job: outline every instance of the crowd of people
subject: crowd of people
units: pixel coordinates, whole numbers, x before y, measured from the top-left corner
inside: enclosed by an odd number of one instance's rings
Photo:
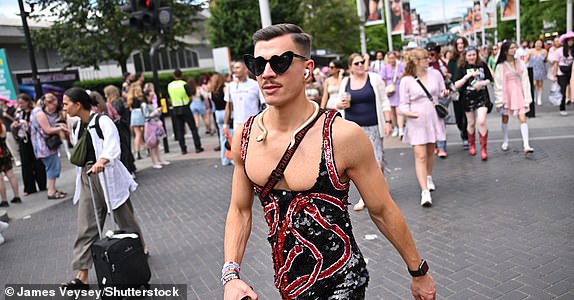
[[[231,75],[217,74],[185,79],[181,70],[175,70],[167,89],[171,106],[174,132],[182,154],[188,154],[185,138],[187,123],[197,154],[204,151],[198,129],[202,121],[207,135],[218,135],[221,165],[236,165],[237,191],[232,200],[228,224],[241,223],[255,189],[264,205],[276,205],[269,193],[282,191],[278,198],[286,197],[285,191],[311,191],[305,177],[288,173],[289,180],[278,184],[281,189],[269,187],[264,170],[273,168],[264,158],[281,149],[270,145],[290,141],[288,148],[301,142],[301,136],[282,134],[303,121],[295,133],[308,131],[318,119],[323,118],[322,131],[310,132],[310,140],[322,140],[320,172],[310,172],[310,176],[321,173],[335,198],[346,195],[349,180],[357,181],[362,196],[353,207],[354,211],[370,208],[378,224],[377,210],[394,208],[387,190],[376,188],[376,184],[386,187],[385,178],[384,138],[389,136],[413,147],[415,172],[421,192],[420,206],[432,207],[431,192],[437,189],[433,179],[435,157],[448,158],[445,116],[451,104],[463,148],[472,156],[479,154],[483,161],[488,160],[488,141],[487,114],[494,110],[500,113],[503,139],[500,150],[509,151],[508,127],[509,115],[519,119],[524,153],[531,153],[527,117],[534,117],[534,105],[543,105],[542,91],[545,79],[557,82],[562,96],[559,112],[566,117],[566,103],[574,102],[572,66],[574,59],[574,33],[570,32],[549,42],[537,40],[532,43],[505,41],[489,47],[474,47],[463,37],[458,37],[450,45],[442,46],[432,43],[404,51],[376,52],[374,56],[351,53],[346,62],[334,59],[322,68],[312,64],[308,53],[295,53],[298,47],[308,47],[307,36],[297,27],[287,26],[283,30],[292,30],[302,38],[292,43],[289,36],[282,32],[261,31],[255,51],[265,54],[256,58],[247,54],[244,60],[233,62]],[[0,180],[1,208],[22,202],[13,166],[22,165],[23,196],[46,190],[48,199],[65,199],[69,193],[57,188],[56,180],[60,177],[62,151],[79,168],[73,202],[79,202],[78,237],[74,246],[74,268],[79,275],[63,284],[71,288],[85,288],[91,264],[87,249],[98,238],[93,223],[85,221],[93,212],[86,192],[90,179],[96,184],[99,209],[107,205],[117,212],[116,223],[136,229],[141,234],[128,196],[135,190],[135,163],[148,153],[154,169],[160,169],[171,163],[161,157],[161,141],[167,136],[162,116],[165,112],[151,83],[146,83],[142,74],[126,74],[121,89],[111,84],[101,92],[72,88],[65,92],[61,101],[52,93],[43,94],[37,101],[25,93],[19,94],[16,107],[8,105],[7,99],[0,98],[4,122],[0,123],[0,170],[10,184],[14,195],[9,203],[4,182]],[[359,133],[357,143],[365,142],[369,147],[355,153],[342,151],[336,160],[331,147]],[[352,284],[360,288],[357,297],[361,296],[368,280],[359,251],[353,253],[357,263]],[[420,261],[409,235],[393,241],[411,249],[398,249]],[[224,283],[238,278],[238,264],[233,261],[224,267]],[[244,235],[244,228],[230,230],[231,252],[239,251],[247,240],[233,240],[233,234]],[[303,80],[283,82],[275,77],[283,74],[295,78],[291,65],[303,74]],[[77,163],[78,148],[82,139],[88,140],[84,157]],[[308,168],[305,160],[296,156],[294,164],[299,171]],[[385,195],[384,204],[376,204],[374,190]],[[296,292],[281,282],[278,287],[286,295]],[[393,217],[391,221],[406,231],[401,218]],[[119,186],[107,183],[112,177],[125,183]],[[346,169],[349,173],[338,173],[335,162]],[[110,202],[103,202],[104,188],[108,190]],[[299,90],[304,91],[304,100],[294,93]],[[302,147],[310,151],[315,148],[306,143]],[[431,278],[425,286],[433,291]],[[246,151],[252,132],[254,141]],[[494,90],[494,99],[490,98],[489,87]],[[276,53],[275,48],[285,48],[283,53]],[[348,123],[340,123],[336,117],[342,117]],[[307,293],[323,293],[318,288]],[[293,91],[282,89],[293,84]],[[245,160],[254,155],[260,160]],[[357,172],[359,166],[369,172]],[[105,168],[113,175],[102,174]],[[236,289],[247,290],[242,284]],[[7,226],[0,222],[0,230]]]

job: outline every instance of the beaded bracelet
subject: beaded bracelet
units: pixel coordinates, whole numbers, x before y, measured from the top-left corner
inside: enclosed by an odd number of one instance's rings
[[[240,267],[238,263],[231,261],[224,263],[222,270],[221,282],[224,285],[228,282],[234,279],[240,279],[239,275],[240,269]]]

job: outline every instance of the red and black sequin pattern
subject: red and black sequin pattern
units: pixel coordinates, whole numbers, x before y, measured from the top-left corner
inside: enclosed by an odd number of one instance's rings
[[[364,260],[352,233],[352,227],[347,209],[348,201],[349,183],[341,182],[335,166],[332,145],[332,124],[338,113],[327,110],[324,124],[322,158],[316,183],[310,190],[301,192],[277,190],[273,189],[266,197],[261,197],[262,187],[254,184],[255,191],[258,195],[264,210],[266,221],[269,227],[268,238],[271,245],[275,272],[275,285],[279,290],[283,299],[363,299],[365,288],[368,282],[368,274]],[[245,124],[242,151],[245,155],[251,121]]]

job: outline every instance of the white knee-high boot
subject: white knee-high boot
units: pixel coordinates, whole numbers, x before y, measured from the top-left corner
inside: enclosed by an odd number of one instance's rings
[[[529,132],[528,125],[525,123],[524,123],[520,125],[520,126],[523,142],[524,151],[527,152],[533,152],[533,149],[530,147],[529,142]]]
[[[542,105],[542,89],[538,89],[536,95],[537,106],[538,105]]]
[[[503,138],[503,142],[501,146],[501,149],[504,151],[508,150],[508,123],[502,123],[501,126]]]

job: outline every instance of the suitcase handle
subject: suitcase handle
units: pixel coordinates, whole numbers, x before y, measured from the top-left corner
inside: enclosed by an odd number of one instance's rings
[[[104,224],[101,224],[98,213],[93,190],[93,185],[91,177],[92,175],[99,176],[90,171],[89,170],[86,174],[88,178],[89,185],[92,202],[97,226],[100,239],[103,239],[104,237],[102,230]],[[111,203],[109,203],[107,195],[110,195],[107,191],[107,184],[105,175],[105,171],[102,171],[104,180],[103,188],[104,190],[104,198],[106,205],[106,209],[112,217],[112,230],[116,230],[115,220],[113,220],[113,210],[111,207]],[[93,164],[95,163],[91,161],[85,165]]]

